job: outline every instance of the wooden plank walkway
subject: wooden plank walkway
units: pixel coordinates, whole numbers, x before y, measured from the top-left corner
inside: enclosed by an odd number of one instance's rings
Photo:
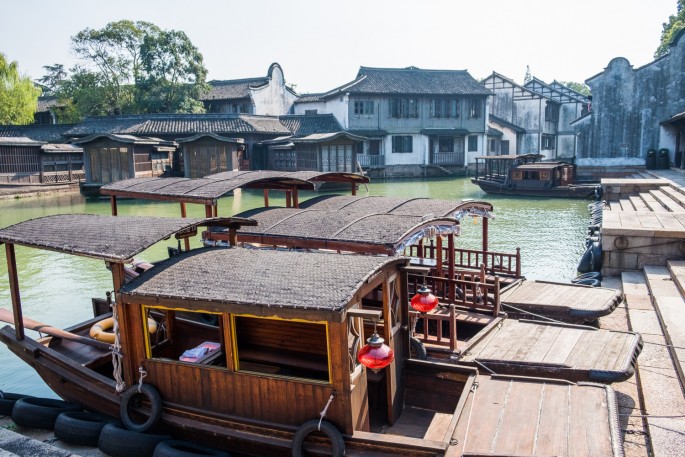
[[[607,456],[619,455],[614,452],[615,446],[609,438],[613,436],[620,441],[612,427],[618,428],[610,419],[607,406],[615,403],[613,392],[595,384],[578,385],[561,381],[557,382],[538,379],[518,379],[514,381],[505,377],[491,377],[480,374],[478,378],[479,386],[471,400],[465,406],[465,411],[473,411],[466,420],[460,421],[454,435],[455,444],[449,447],[446,456],[453,457],[465,455],[474,456],[545,456],[574,457]],[[468,425],[468,438],[463,437]]]
[[[569,373],[566,379],[595,381],[625,379],[632,375],[634,359],[640,348],[640,336],[632,333],[601,330],[595,328],[505,319],[500,326],[487,336],[468,348],[461,361],[468,363],[479,362],[491,367],[494,371],[503,373],[506,365],[509,373],[524,373],[532,375],[556,377],[561,373]]]
[[[596,314],[595,319],[612,311],[621,300],[621,293],[613,289],[598,287],[594,288],[587,286],[530,280],[525,280],[519,285],[503,291],[501,297],[504,312],[512,309],[507,309],[507,305],[528,311],[551,316],[558,320],[576,321],[583,320],[577,317],[574,320],[574,313],[586,314],[591,313]]]

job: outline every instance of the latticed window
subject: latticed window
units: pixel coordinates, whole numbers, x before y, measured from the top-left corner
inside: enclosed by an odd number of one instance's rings
[[[374,103],[371,101],[354,101],[354,115],[370,115],[374,114]]]
[[[413,152],[413,137],[410,135],[404,135],[400,136],[392,136],[392,153],[409,153]]]
[[[412,98],[397,98],[389,100],[390,116],[392,118],[418,118],[418,99]]]
[[[432,104],[431,116],[435,118],[459,118],[459,99],[455,98],[437,98],[432,100]]]

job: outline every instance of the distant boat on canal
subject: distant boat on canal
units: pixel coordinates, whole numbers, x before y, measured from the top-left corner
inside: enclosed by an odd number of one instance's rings
[[[575,165],[564,162],[541,162],[542,155],[536,154],[519,155],[482,156],[476,158],[476,170],[475,177],[471,179],[472,183],[477,184],[483,191],[493,194],[550,197],[579,198],[589,198],[595,196],[598,191],[599,183],[593,182],[575,182]]]

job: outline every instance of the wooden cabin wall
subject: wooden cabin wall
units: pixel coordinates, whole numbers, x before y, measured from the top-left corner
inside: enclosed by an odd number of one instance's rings
[[[200,140],[192,143],[187,143],[183,145],[183,150],[185,177],[194,179],[221,172],[233,170],[238,168],[237,153],[237,145],[233,143],[205,140]]]
[[[53,183],[77,181],[85,178],[83,167],[83,153],[68,153],[57,153],[41,154],[42,183]]]
[[[319,171],[320,167],[318,149],[317,145],[309,143],[310,144],[300,144],[296,145],[295,154],[296,152],[296,167],[297,171]]]
[[[41,164],[39,147],[15,146],[4,146],[0,148],[0,183],[6,183],[10,184],[19,183],[40,183],[40,178]]]
[[[133,155],[133,146],[127,144],[123,144],[109,139],[94,141],[83,146],[84,148],[84,165],[86,173],[86,181],[90,183],[100,183],[104,184],[134,177]]]

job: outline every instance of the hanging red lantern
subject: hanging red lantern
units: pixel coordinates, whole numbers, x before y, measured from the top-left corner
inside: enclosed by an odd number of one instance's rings
[[[358,361],[363,365],[375,372],[388,366],[394,359],[394,351],[384,343],[384,339],[378,335],[374,328],[374,334],[367,340],[367,344],[361,348],[358,354]]]
[[[413,308],[417,311],[421,313],[426,313],[430,311],[436,307],[439,303],[438,299],[432,294],[430,289],[423,285],[417,292],[417,294],[412,298],[410,303]]]

